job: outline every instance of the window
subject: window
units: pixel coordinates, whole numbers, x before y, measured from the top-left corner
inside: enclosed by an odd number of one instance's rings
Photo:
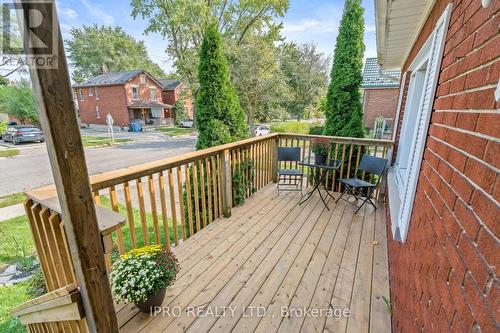
[[[409,67],[410,80],[405,108],[400,140],[395,164],[391,174],[392,180],[388,181],[393,184],[393,194],[391,194],[391,185],[389,185],[389,194],[397,204],[390,204],[391,216],[396,217],[392,220],[396,224],[393,228],[393,233],[398,227],[400,240],[404,241],[408,231],[423,154],[437,82],[451,10],[451,3],[436,24],[435,28]]]
[[[139,100],[139,90],[137,86],[133,86],[131,87],[132,95],[132,99],[135,100]]]
[[[151,100],[153,101],[157,101],[157,91],[156,87],[150,87],[150,92]]]
[[[84,100],[83,93],[83,89],[79,89],[78,91],[79,95],[79,100],[82,101]]]
[[[96,100],[99,100],[99,92],[97,87],[95,87],[94,90],[94,92]]]
[[[94,87],[89,87],[88,90],[88,94],[89,96],[93,96],[94,94]]]
[[[145,74],[141,74],[140,77],[140,82],[141,84],[145,84],[146,82],[146,76]]]
[[[96,118],[100,118],[100,113],[99,108],[100,107],[96,106]]]

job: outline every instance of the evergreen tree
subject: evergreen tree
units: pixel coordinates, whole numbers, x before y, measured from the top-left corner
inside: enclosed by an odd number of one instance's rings
[[[361,96],[360,87],[362,80],[363,55],[365,47],[363,42],[364,26],[363,10],[360,0],[346,0],[337,38],[334,53],[333,63],[331,73],[331,81],[327,93],[326,110],[326,122],[324,131],[324,135],[351,137],[363,137],[365,133],[363,126]]]
[[[199,132],[197,144],[197,149],[202,149],[242,139],[248,136],[248,126],[245,118],[245,114],[241,106],[234,87],[230,81],[228,64],[224,54],[222,40],[216,24],[209,24],[205,31],[203,41],[200,52],[199,75],[200,88],[196,101],[196,125]]]

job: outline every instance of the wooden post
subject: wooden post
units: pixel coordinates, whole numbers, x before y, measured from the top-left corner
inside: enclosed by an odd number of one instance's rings
[[[76,115],[64,49],[54,2],[16,2],[23,10],[18,14],[23,17],[24,31],[29,31],[27,27],[30,10],[39,11],[42,15],[43,21],[36,29],[36,36],[26,33],[23,40],[25,49],[28,50],[29,45],[37,45],[36,38],[49,41],[55,33],[57,38],[56,53],[58,64],[55,69],[39,68],[29,68],[33,87],[38,103],[39,118],[45,135],[49,157],[64,221],[70,251],[85,311],[86,321],[91,332],[118,332],[118,326],[105,264],[103,245],[98,227],[96,214]],[[47,50],[31,49],[31,55],[42,55]]]
[[[232,200],[232,185],[231,160],[230,153],[229,149],[225,149],[221,154],[221,164],[222,170],[221,174],[221,178],[222,204],[222,208],[223,216],[227,218],[231,216]]]
[[[273,183],[278,183],[278,152],[279,142],[280,136],[279,135],[271,142],[273,143],[272,150],[272,179]]]

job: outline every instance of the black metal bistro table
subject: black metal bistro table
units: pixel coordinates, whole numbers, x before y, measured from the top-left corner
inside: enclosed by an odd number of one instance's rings
[[[315,184],[311,190],[305,194],[303,199],[299,203],[299,205],[305,202],[311,198],[313,193],[316,191],[319,193],[321,199],[328,210],[330,210],[325,200],[322,193],[320,187],[323,187],[327,194],[329,196],[333,199],[335,199],[332,195],[328,190],[323,184],[324,179],[328,171],[338,170],[340,168],[342,161],[333,159],[328,159],[323,163],[317,164],[314,156],[309,156],[311,157],[307,157],[297,164],[308,167],[312,169],[314,174]]]

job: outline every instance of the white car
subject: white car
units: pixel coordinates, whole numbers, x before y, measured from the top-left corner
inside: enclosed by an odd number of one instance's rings
[[[255,125],[254,130],[255,136],[260,136],[264,135],[269,134],[271,133],[271,129],[268,127],[264,125]]]
[[[187,119],[183,121],[182,120],[179,124],[179,127],[184,128],[192,128],[194,125],[194,120],[192,119]]]

